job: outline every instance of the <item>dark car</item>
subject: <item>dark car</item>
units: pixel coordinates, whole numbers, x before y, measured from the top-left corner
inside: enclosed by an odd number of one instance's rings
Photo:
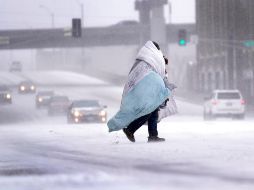
[[[31,93],[35,93],[36,91],[36,85],[31,81],[23,81],[19,83],[18,88],[19,93],[24,94]]]
[[[52,91],[39,91],[36,96],[35,99],[36,108],[47,107],[49,105],[50,99],[54,94],[54,92]]]
[[[70,105],[70,101],[68,97],[66,96],[59,95],[55,95],[51,97],[49,101],[48,108],[48,114],[49,116],[66,114],[68,110],[68,108]]]
[[[0,104],[10,104],[12,103],[12,99],[11,90],[5,85],[0,85]]]
[[[91,122],[98,122],[103,123],[107,122],[107,114],[106,109],[105,111],[106,106],[101,106],[97,100],[76,100],[78,101],[73,101],[68,110],[67,117],[67,119],[68,123],[72,123]]]

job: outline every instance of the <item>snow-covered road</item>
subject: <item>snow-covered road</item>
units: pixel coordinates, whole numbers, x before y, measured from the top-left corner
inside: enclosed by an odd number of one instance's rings
[[[106,189],[112,190],[117,189],[149,189],[153,190],[162,189],[186,189],[201,190],[212,189],[249,190],[254,188],[254,170],[252,166],[254,162],[254,127],[252,117],[242,121],[223,119],[207,122],[202,122],[202,107],[178,100],[179,115],[163,120],[159,125],[159,135],[166,138],[166,142],[160,143],[147,143],[147,127],[142,127],[136,134],[136,143],[129,142],[121,131],[108,134],[106,124],[86,124],[74,125],[66,124],[66,118],[61,116],[48,118],[46,110],[35,110],[34,95],[20,95],[13,91],[14,104],[10,106],[1,106],[0,113],[0,190],[21,190]],[[89,98],[95,98],[100,100],[102,104],[108,105],[109,118],[115,113],[119,105],[122,89],[86,76],[63,72],[51,72],[49,73],[28,73],[6,80],[12,85],[25,78],[29,78],[35,81],[44,88],[52,88],[59,93],[66,94],[72,99]],[[4,78],[8,79],[9,75],[4,73]]]

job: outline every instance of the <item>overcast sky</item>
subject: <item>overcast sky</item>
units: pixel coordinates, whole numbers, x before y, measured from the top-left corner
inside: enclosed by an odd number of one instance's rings
[[[51,27],[51,18],[50,13],[54,13],[55,27],[70,27],[71,23],[71,18],[76,17],[80,17],[81,13],[80,3],[84,3],[84,14],[85,26],[105,26],[113,24],[123,20],[138,20],[138,13],[134,9],[134,4],[135,0],[0,0],[0,29],[6,29],[41,28],[47,28]],[[195,22],[195,0],[170,0],[172,3],[172,22],[177,23],[191,23]],[[168,12],[169,8],[165,7],[166,12],[165,16],[168,23]],[[40,7],[41,5],[45,8]]]

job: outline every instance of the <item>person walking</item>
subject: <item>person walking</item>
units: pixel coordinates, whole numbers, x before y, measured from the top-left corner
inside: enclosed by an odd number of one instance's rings
[[[147,122],[148,124],[148,142],[159,142],[164,141],[166,139],[158,137],[157,125],[158,121],[158,115],[160,106],[166,104],[168,98],[171,93],[171,90],[166,83],[165,62],[166,60],[163,55],[158,44],[152,41],[148,41],[140,50],[137,55],[136,60],[129,73],[127,81],[124,87],[120,109],[113,118],[110,119],[107,124],[109,129],[109,132],[116,131],[123,129],[123,131],[127,137],[131,142],[135,142],[134,133],[143,125]]]

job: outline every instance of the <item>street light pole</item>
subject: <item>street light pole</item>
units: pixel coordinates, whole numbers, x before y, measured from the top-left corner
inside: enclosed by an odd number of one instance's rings
[[[52,28],[55,28],[55,21],[54,16],[55,18],[54,13],[51,13],[51,22]]]
[[[48,6],[43,5],[38,6],[43,9],[50,15],[51,19],[51,26],[54,30],[55,26],[55,16],[53,12],[54,11],[50,11],[52,10],[47,7]],[[57,66],[55,62],[52,62],[52,65],[53,69],[56,69],[56,65]],[[55,49],[53,47],[52,49],[52,53],[54,54],[55,53]]]
[[[82,3],[80,4],[81,8],[81,18],[82,24],[81,22],[82,29],[84,26],[84,4]]]
[[[81,26],[83,29],[84,25],[84,5],[82,2],[81,4],[79,0],[76,0],[76,3],[80,6],[81,14]]]
[[[44,5],[40,5],[39,7],[43,9],[48,13],[49,13],[49,14],[51,18],[51,25],[53,29],[55,26],[55,20],[54,22],[55,18],[53,17],[55,17],[54,13],[47,7]]]

